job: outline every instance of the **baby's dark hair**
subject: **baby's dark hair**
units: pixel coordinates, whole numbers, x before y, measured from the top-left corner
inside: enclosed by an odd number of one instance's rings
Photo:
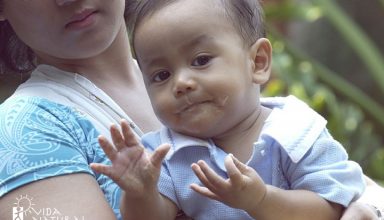
[[[27,74],[33,70],[36,66],[36,58],[34,52],[25,44],[19,38],[15,33],[8,21],[0,21],[0,74]],[[0,0],[0,13],[2,13],[4,1]],[[126,21],[128,20],[127,17],[128,14],[126,10],[124,16]],[[126,0],[126,9],[128,5],[131,0]]]
[[[217,0],[223,7],[225,13],[232,22],[234,27],[237,29],[239,34],[242,38],[245,45],[249,46],[256,42],[260,38],[266,37],[266,33],[264,23],[264,13],[259,0]],[[129,19],[127,23],[130,34],[131,43],[133,44],[135,29],[143,19],[151,15],[162,8],[178,0],[133,0],[128,7]]]

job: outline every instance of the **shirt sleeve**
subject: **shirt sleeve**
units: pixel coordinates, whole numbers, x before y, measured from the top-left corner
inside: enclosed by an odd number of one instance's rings
[[[288,178],[292,189],[304,189],[312,191],[329,201],[340,204],[346,207],[353,201],[359,198],[365,188],[362,170],[360,166],[355,162],[348,160],[348,156],[345,150],[340,143],[333,139],[326,129],[321,136],[317,139],[313,145],[300,161],[296,163],[292,162],[287,155],[282,156],[283,160],[282,162],[286,174],[286,178]]]
[[[49,177],[81,172],[93,175],[92,171],[88,165],[94,156],[94,148],[97,144],[97,133],[86,119],[81,114],[66,106],[51,102],[48,100],[35,97],[14,97],[9,99],[0,106],[0,197],[8,192],[26,184]]]

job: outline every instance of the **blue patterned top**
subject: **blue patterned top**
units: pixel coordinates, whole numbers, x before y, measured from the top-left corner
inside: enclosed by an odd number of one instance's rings
[[[73,108],[44,99],[45,98],[22,96],[18,95],[10,98],[0,105],[0,197],[12,190],[31,182],[49,177],[75,173],[87,173],[94,176],[104,193],[107,200],[119,218],[119,204],[120,190],[116,184],[110,179],[103,175],[97,174],[90,169],[89,164],[93,162],[107,164],[111,164],[103,151],[98,144],[97,140],[98,132],[93,125],[86,117],[86,115]]]

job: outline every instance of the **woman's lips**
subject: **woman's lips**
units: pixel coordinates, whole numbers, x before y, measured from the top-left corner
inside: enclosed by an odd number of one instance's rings
[[[95,19],[94,16],[96,12],[97,11],[93,10],[86,9],[81,12],[74,15],[70,18],[70,21],[64,26],[68,29],[81,29],[86,27],[90,25],[94,22]]]

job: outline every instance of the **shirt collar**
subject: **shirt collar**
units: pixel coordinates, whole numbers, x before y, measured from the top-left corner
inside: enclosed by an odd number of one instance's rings
[[[165,127],[163,127],[160,131],[161,144],[162,143],[167,143],[171,144],[171,148],[169,152],[167,154],[166,159],[170,159],[173,155],[175,153],[181,149],[189,147],[195,147],[197,146],[211,148],[214,146],[212,142],[212,141],[209,140],[196,138],[184,135],[174,131]]]
[[[274,109],[266,121],[260,136],[262,139],[271,138],[277,142],[287,153],[293,162],[298,162],[312,146],[313,144],[324,130],[326,126],[327,121],[320,115],[308,106],[307,104],[293,96],[289,96],[285,98],[281,97],[275,98],[261,98],[261,104]]]
[[[305,103],[293,96],[284,97],[262,98],[261,105],[274,109],[273,110],[265,122],[260,135],[258,142],[267,143],[267,139],[272,139],[277,142],[287,153],[293,162],[298,162],[311,147],[318,137],[324,131],[327,121]],[[172,146],[166,157],[167,161],[178,151],[184,148],[197,146],[209,148],[210,154],[221,157],[223,151],[214,145],[212,141],[208,139],[201,139],[187,136],[173,131],[164,127],[160,132],[161,143],[170,143]]]
[[[171,149],[167,154],[165,160],[170,160],[175,153],[183,149],[190,147],[204,147],[208,149],[211,160],[213,162],[223,171],[226,171],[225,164],[224,165],[225,158],[228,154],[214,144],[212,140],[208,139],[201,139],[188,136],[175,132],[167,128],[161,128],[160,133],[161,143],[171,143]]]

